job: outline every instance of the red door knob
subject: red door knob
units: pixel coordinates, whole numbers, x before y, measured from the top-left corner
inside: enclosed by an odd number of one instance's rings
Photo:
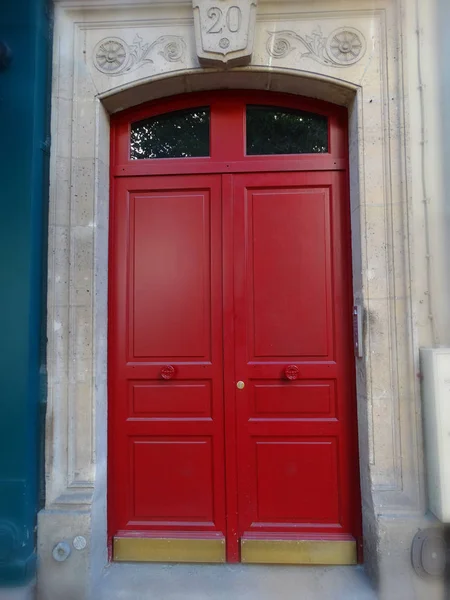
[[[169,365],[162,367],[160,373],[162,378],[166,380],[169,380],[173,378],[175,374],[175,369],[172,365]]]
[[[299,370],[297,366],[293,365],[290,365],[285,368],[285,375],[288,380],[295,380],[298,378],[299,374]]]

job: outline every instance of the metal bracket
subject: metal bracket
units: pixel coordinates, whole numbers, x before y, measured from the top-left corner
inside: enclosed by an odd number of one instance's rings
[[[355,355],[358,359],[363,357],[363,307],[356,304],[353,308],[353,325],[354,343]]]

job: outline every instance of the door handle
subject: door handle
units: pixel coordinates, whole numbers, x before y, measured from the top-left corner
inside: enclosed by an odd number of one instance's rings
[[[298,379],[299,375],[299,370],[297,366],[295,365],[290,365],[285,368],[284,372],[287,379],[292,381]]]
[[[238,381],[236,385],[236,386],[239,390],[243,390],[245,387],[245,383],[242,381]]]
[[[160,373],[161,377],[166,380],[169,380],[173,378],[176,372],[175,368],[171,365],[166,365],[161,368]]]

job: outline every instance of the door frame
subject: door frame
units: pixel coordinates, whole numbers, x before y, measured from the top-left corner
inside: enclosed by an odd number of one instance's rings
[[[346,108],[322,101],[286,93],[237,90],[189,93],[150,102],[111,116],[111,130],[109,260],[109,268],[113,269],[114,225],[114,182],[116,178],[165,175],[216,173],[222,175],[222,194],[232,194],[232,174],[243,173],[298,171],[345,171],[345,196],[347,200],[346,227],[348,234],[348,327],[350,332],[352,325],[351,314],[353,294],[351,270],[352,261],[350,215],[348,128],[348,114]],[[211,121],[211,158],[198,158],[131,160],[128,154],[130,127],[131,122],[157,115],[207,104],[213,106],[227,104],[227,110],[239,110],[243,102],[293,108],[327,116],[329,120],[330,151],[326,154],[308,154],[285,157],[278,155],[260,157],[254,156],[246,157],[243,143],[244,132],[236,131],[234,152],[241,153],[237,161],[229,161],[230,148],[223,148],[219,142],[221,129],[226,127],[226,123],[219,119]],[[227,562],[239,562],[239,544],[237,526],[237,486],[228,485],[229,481],[236,482],[237,461],[236,444],[228,443],[225,468],[226,472]],[[354,505],[359,508],[358,520],[361,524],[361,495],[360,491],[355,362],[351,360],[349,377],[352,382],[352,403],[351,444],[354,448],[358,467],[354,485]],[[109,488],[113,476],[110,457],[113,453],[114,439],[110,425],[113,408],[110,401],[112,393],[108,393],[108,448],[107,484]],[[223,275],[224,297],[224,310],[229,310],[232,299],[232,266],[225,261]],[[224,352],[223,359],[224,371],[234,372],[234,363],[231,351],[234,347],[233,330],[229,330],[227,340],[224,333]],[[234,402],[230,402],[224,414],[227,437],[236,440],[236,408]],[[112,554],[111,504],[112,494],[107,494],[108,544],[110,559]],[[235,392],[232,378],[224,378],[224,396]],[[232,213],[223,214],[223,230],[232,227]],[[112,319],[108,319],[108,353],[111,354],[111,325]],[[358,539],[358,561],[362,561],[361,527]],[[108,281],[108,304],[111,308],[112,277]],[[108,390],[112,385],[112,370],[108,368]],[[223,239],[231,243],[232,237],[224,235]],[[232,251],[224,246],[223,254]]]

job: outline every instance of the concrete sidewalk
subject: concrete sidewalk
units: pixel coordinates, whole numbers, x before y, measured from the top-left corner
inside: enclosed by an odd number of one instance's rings
[[[105,571],[100,585],[93,596],[96,600],[376,600],[376,594],[372,589],[362,567],[303,567],[236,565],[184,565],[128,564],[113,563]]]

